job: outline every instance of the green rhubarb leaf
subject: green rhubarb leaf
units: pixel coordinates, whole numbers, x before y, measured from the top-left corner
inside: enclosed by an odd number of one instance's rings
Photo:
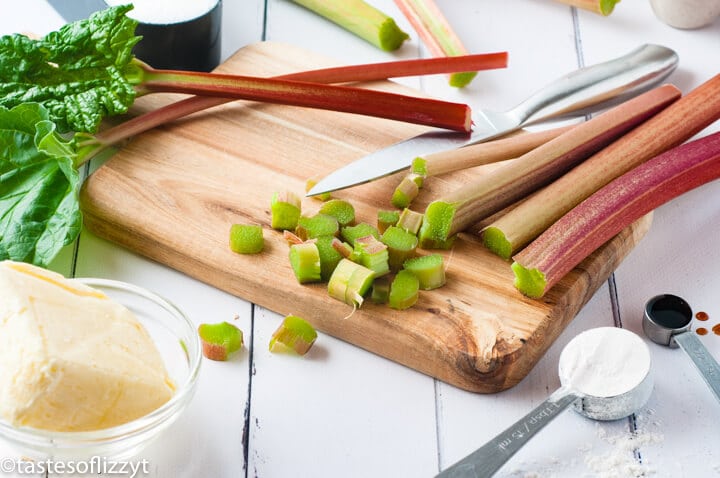
[[[142,38],[134,35],[137,22],[124,14],[133,8],[129,5],[109,8],[95,13],[88,18],[68,24],[36,41],[20,34],[7,35],[0,38],[0,106],[11,108],[26,102],[39,102],[50,111],[50,119],[56,123],[61,131],[73,131],[95,132],[103,116],[125,113],[134,100],[136,95],[133,85],[141,80],[140,70],[133,63],[132,47]]]
[[[64,246],[72,242],[79,234],[82,220],[78,198],[80,179],[73,163],[74,158],[72,145],[63,141],[56,131],[53,123],[48,120],[49,112],[36,103],[19,105],[11,110],[0,107],[0,259],[8,259],[46,266]]]

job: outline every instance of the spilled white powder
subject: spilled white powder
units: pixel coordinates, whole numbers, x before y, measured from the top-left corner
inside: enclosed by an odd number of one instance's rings
[[[130,17],[143,23],[154,24],[168,24],[181,22],[191,20],[201,16],[208,12],[217,4],[219,0],[134,0],[130,2],[126,0],[104,0],[110,6],[124,5],[131,2],[135,8],[126,14]]]
[[[644,431],[639,431],[631,433],[625,433],[614,435],[608,435],[604,428],[598,427],[598,436],[612,446],[611,450],[603,454],[585,454],[585,464],[594,474],[598,478],[635,478],[651,476],[657,473],[656,469],[645,461],[638,460],[637,451],[662,442],[664,438],[662,434]]]
[[[579,392],[597,397],[613,397],[629,391],[642,382],[650,371],[650,356],[649,349],[640,337],[630,331],[614,327],[601,327],[588,330],[575,337],[562,351],[559,362],[559,376],[562,384]]]

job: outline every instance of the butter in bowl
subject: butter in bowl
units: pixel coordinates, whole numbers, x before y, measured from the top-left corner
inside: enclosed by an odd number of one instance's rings
[[[0,263],[0,437],[24,456],[76,459],[98,456],[126,459],[133,456],[176,419],[189,402],[194,392],[200,361],[200,346],[192,323],[173,305],[149,291],[127,283],[102,279],[66,279],[61,275],[24,263],[5,261]]]
[[[127,15],[139,22],[135,33],[143,37],[133,50],[136,57],[157,69],[168,69],[198,71],[210,71],[220,63],[221,47],[222,0],[135,0],[131,2],[124,0],[104,0],[108,6],[125,5],[132,2],[133,8]]]

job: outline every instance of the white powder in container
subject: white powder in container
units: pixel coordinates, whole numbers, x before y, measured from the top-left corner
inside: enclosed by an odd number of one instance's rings
[[[583,332],[573,339],[562,351],[559,362],[559,372],[561,383],[565,386],[584,394],[596,397],[613,397],[628,392],[643,381],[650,371],[650,356],[649,349],[639,336],[629,331],[614,327],[600,327]]]
[[[134,7],[127,15],[131,18],[147,24],[153,24],[162,25],[183,22],[197,18],[207,13],[219,3],[219,0],[135,0],[131,2]],[[107,6],[128,5],[128,0],[105,0]]]

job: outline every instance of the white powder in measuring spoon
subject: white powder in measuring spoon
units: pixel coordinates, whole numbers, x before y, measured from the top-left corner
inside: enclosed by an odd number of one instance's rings
[[[565,386],[587,395],[598,397],[613,397],[629,391],[642,382],[649,372],[651,360],[648,348],[639,336],[629,331],[614,327],[600,327],[583,332],[573,339],[562,351],[559,362],[559,372],[561,383]]]
[[[132,18],[146,24],[169,24],[182,22],[194,19],[203,15],[209,11],[218,4],[219,0],[136,0],[129,2],[126,0],[105,0],[105,3],[110,6],[125,5],[132,2],[134,8],[127,15]]]

